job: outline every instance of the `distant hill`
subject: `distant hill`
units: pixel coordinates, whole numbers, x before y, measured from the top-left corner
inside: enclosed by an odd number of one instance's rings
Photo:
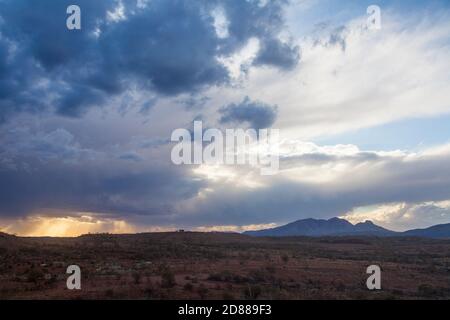
[[[249,231],[244,233],[248,235],[259,236],[325,236],[348,235],[362,235],[385,236],[391,236],[396,234],[395,232],[388,230],[376,225],[369,221],[368,221],[354,225],[344,219],[334,218],[327,220],[309,218],[293,222],[286,225],[270,229],[255,231]]]
[[[2,232],[0,232],[0,238],[14,238],[15,236]]]
[[[436,238],[450,238],[450,224],[442,224],[438,225],[432,226],[431,227],[423,229],[416,229],[407,231],[402,233],[402,235],[414,237]]]
[[[243,233],[252,236],[262,237],[266,236],[271,237],[298,236],[308,236],[312,237],[329,236],[377,236],[382,237],[403,236],[416,237],[439,238],[450,238],[450,224],[440,225],[435,226],[425,229],[420,229],[403,232],[395,232],[376,225],[370,221],[366,221],[362,223],[353,224],[344,219],[336,218],[332,218],[328,220],[309,218],[293,222],[279,227],[255,231],[248,231]]]

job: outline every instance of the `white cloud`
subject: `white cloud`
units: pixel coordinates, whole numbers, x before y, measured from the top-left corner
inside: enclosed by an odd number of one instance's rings
[[[385,204],[367,207],[357,208],[343,215],[342,218],[347,219],[354,223],[370,220],[379,225],[398,231],[403,231],[416,228],[425,228],[437,224],[442,224],[449,223],[450,219],[450,201],[440,201],[436,202],[426,202],[414,204],[403,203]]]
[[[228,26],[229,28],[229,22],[227,18],[224,10],[223,7],[218,7],[213,10],[211,14],[213,18],[214,22],[214,26],[216,33],[219,38],[227,38],[229,35]]]
[[[270,223],[266,224],[262,224],[248,225],[240,226],[234,225],[212,226],[204,226],[198,227],[194,229],[195,231],[204,232],[240,232],[258,230],[264,229],[273,228],[277,226],[277,224],[273,223]]]
[[[334,134],[391,122],[399,119],[433,116],[450,112],[450,46],[447,38],[450,31],[449,13],[437,14],[431,18],[406,17],[383,12],[383,28],[378,31],[367,30],[364,17],[350,22],[343,28],[332,29],[298,40],[302,50],[302,61],[294,71],[284,72],[268,68],[252,68],[247,81],[241,90],[241,94],[256,97],[264,102],[280,106],[279,118],[274,127],[281,128],[286,137],[306,139]]]

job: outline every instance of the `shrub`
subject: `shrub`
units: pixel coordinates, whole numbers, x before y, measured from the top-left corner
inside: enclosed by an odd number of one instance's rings
[[[113,298],[114,296],[114,290],[112,289],[107,289],[105,292],[105,296],[108,298]]]
[[[36,283],[45,276],[44,275],[40,270],[38,270],[33,268],[28,272],[27,279],[30,282]]]
[[[212,281],[216,281],[227,282],[232,280],[233,278],[233,274],[230,272],[225,270],[225,271],[220,272],[218,273],[214,273],[209,275],[208,280]]]
[[[227,292],[223,293],[223,297],[222,295],[223,300],[234,300],[234,297],[230,292]]]
[[[148,299],[149,298],[153,298],[155,296],[156,292],[155,288],[153,287],[152,283],[149,283],[145,289],[144,292]]]
[[[189,282],[185,284],[183,288],[185,288],[183,289],[187,291],[191,291],[193,290],[193,286],[191,282],[190,284]]]
[[[268,272],[267,269],[264,268],[262,269],[251,270],[249,273],[249,278],[254,282],[261,282],[272,281],[274,277],[273,274],[273,273]]]
[[[136,272],[132,275],[134,281],[134,285],[135,283],[136,285],[140,283],[141,277],[140,273]]]
[[[275,274],[276,270],[275,266],[273,265],[267,265],[266,268],[267,272],[269,272],[271,274]]]
[[[208,288],[207,288],[202,284],[198,287],[197,292],[202,300],[205,299],[209,291]]]
[[[172,271],[168,268],[162,273],[162,287],[167,288],[171,288],[175,286],[176,284],[175,277]]]
[[[434,297],[437,295],[438,295],[438,290],[427,284],[422,284],[418,286],[418,294],[421,296],[429,298]]]
[[[259,286],[247,286],[244,290],[244,298],[253,300],[258,298],[260,295],[262,291],[261,287]]]

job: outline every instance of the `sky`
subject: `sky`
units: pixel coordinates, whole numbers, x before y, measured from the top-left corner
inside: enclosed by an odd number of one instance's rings
[[[0,0],[0,231],[27,236],[73,236],[90,232],[129,233],[183,229],[202,231],[242,231],[272,227],[300,219],[341,217],[353,222],[370,220],[382,226],[399,231],[450,222],[450,3],[445,0],[420,1],[248,0],[128,0],[91,1],[87,0]],[[180,127],[192,131],[194,121],[200,120],[206,128],[267,128],[280,130],[280,169],[276,175],[261,175],[258,167],[247,165],[175,165],[171,160],[171,133]],[[81,30],[67,30],[67,6],[77,4],[81,10]],[[380,29],[369,28],[367,9],[371,4],[380,7]]]

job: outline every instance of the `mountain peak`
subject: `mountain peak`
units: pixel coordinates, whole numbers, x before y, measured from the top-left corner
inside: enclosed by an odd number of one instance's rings
[[[372,221],[367,221],[353,225],[349,221],[336,217],[334,217],[327,220],[310,218],[298,220],[283,226],[265,230],[244,232],[246,234],[260,236],[326,236],[349,235],[391,235],[395,233],[376,225]]]
[[[363,222],[358,223],[355,225],[376,225],[370,220],[366,220]]]
[[[307,236],[311,237],[330,236],[371,236],[384,237],[401,236],[414,237],[437,238],[450,238],[450,224],[437,225],[424,229],[418,229],[401,232],[395,232],[384,228],[375,224],[369,220],[358,223],[354,225],[344,219],[335,217],[327,220],[310,218],[298,220],[294,222],[281,226],[275,228],[256,231],[248,231],[243,234],[255,236],[282,237],[285,236]]]
[[[336,217],[334,217],[327,220],[330,222],[344,221],[348,222],[347,220]]]

